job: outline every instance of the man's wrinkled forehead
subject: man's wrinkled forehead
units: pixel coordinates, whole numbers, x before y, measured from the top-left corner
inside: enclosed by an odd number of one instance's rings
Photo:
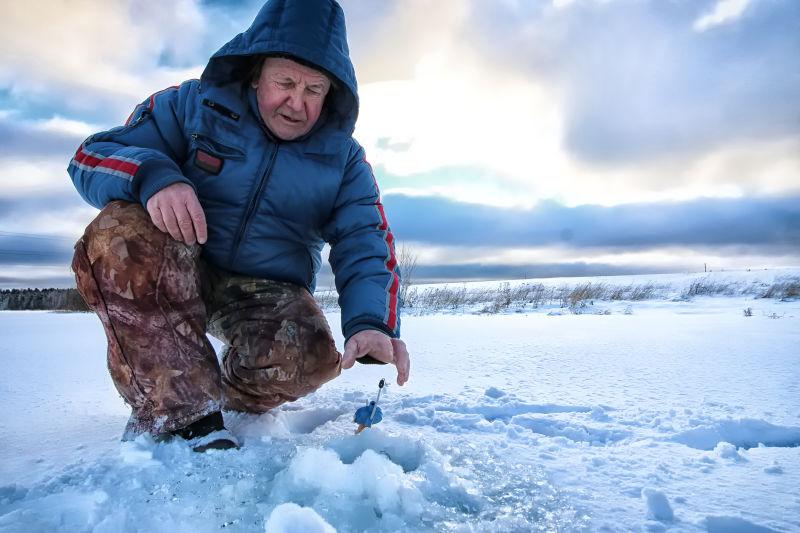
[[[266,57],[264,63],[263,68],[268,70],[270,73],[281,74],[289,76],[300,74],[309,79],[309,81],[330,84],[330,79],[322,72],[313,68],[284,57]]]

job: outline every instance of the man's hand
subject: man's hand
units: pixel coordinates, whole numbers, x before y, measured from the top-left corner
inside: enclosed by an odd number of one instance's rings
[[[397,339],[392,339],[384,333],[376,330],[362,330],[348,339],[342,359],[342,369],[350,369],[357,359],[365,355],[369,355],[382,362],[394,364],[397,369],[397,383],[402,386],[408,381],[410,370],[410,359],[404,341]]]
[[[188,245],[192,245],[196,242],[203,244],[207,239],[207,230],[204,212],[192,187],[184,183],[174,183],[157,192],[147,202],[146,208],[154,225],[163,232],[168,233],[176,240],[181,241]]]

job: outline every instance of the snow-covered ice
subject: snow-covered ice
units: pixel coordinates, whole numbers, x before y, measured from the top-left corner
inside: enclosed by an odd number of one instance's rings
[[[243,443],[242,449],[195,454],[183,442],[156,443],[145,435],[130,443],[118,441],[129,414],[106,374],[103,330],[94,315],[33,312],[0,312],[0,400],[0,532],[261,531],[692,531],[731,532],[800,531],[800,302],[730,296],[695,298],[689,301],[594,302],[609,314],[574,314],[549,307],[502,314],[432,314],[404,317],[404,336],[412,354],[412,380],[403,388],[392,384],[380,399],[385,419],[374,428],[354,436],[353,412],[375,395],[379,378],[395,378],[389,367],[356,366],[309,397],[261,416],[225,413],[228,426]],[[340,316],[329,312],[328,319],[336,329]],[[748,318],[741,311],[749,306],[755,312]]]

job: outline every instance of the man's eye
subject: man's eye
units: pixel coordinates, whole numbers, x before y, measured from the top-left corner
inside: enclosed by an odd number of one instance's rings
[[[310,87],[306,89],[309,93],[315,96],[320,96],[322,93],[321,89],[315,88]]]
[[[283,89],[289,89],[293,88],[294,84],[291,82],[277,82],[280,88],[281,87]]]

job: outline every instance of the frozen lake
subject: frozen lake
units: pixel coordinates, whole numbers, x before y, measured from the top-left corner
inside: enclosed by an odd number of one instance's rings
[[[412,355],[411,379],[405,387],[391,386],[381,400],[385,419],[379,426],[355,437],[352,414],[375,390],[380,377],[395,379],[390,368],[358,365],[308,398],[263,416],[226,415],[231,430],[245,442],[241,450],[193,455],[183,443],[118,442],[128,414],[105,369],[105,338],[94,314],[0,312],[0,400],[0,531],[265,531],[426,531],[627,531],[800,531],[800,303],[742,297],[702,297],[689,301],[595,302],[590,312],[554,314],[550,309],[492,315],[440,314],[404,317],[403,334]],[[333,330],[338,330],[339,314],[329,313]]]

